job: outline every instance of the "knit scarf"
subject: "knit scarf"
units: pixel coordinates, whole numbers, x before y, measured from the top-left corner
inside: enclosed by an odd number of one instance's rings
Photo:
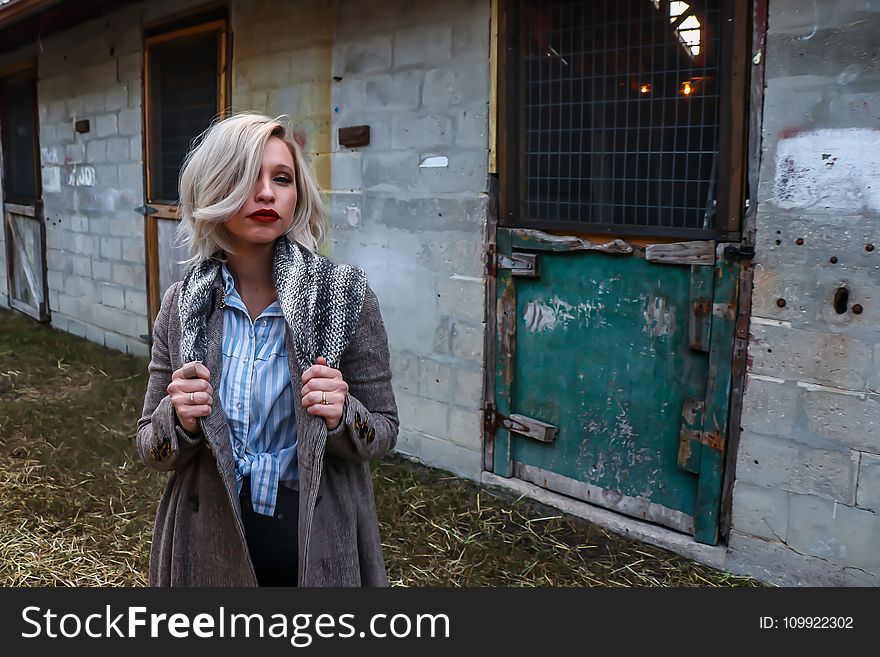
[[[342,354],[352,338],[356,328],[366,290],[367,279],[362,269],[346,265],[338,265],[283,236],[275,242],[273,274],[277,296],[292,337],[300,374],[314,364],[317,357],[324,356],[330,367],[338,368]],[[207,348],[206,322],[211,312],[211,289],[222,267],[219,260],[212,258],[190,268],[184,280],[177,300],[181,326],[180,354],[184,362],[205,359]]]

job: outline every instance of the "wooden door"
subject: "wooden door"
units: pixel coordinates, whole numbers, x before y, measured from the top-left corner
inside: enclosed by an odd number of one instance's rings
[[[5,236],[9,300],[12,307],[41,321],[49,321],[48,288],[46,274],[46,232],[43,211],[39,162],[38,124],[35,70],[29,69],[0,79],[0,139],[3,156],[3,221]]]
[[[496,278],[494,396],[486,412],[494,473],[519,478],[571,496],[694,535],[702,543],[716,543],[728,419],[739,274],[739,223],[743,209],[744,71],[746,12],[734,15],[735,1],[594,0],[578,1],[519,0],[502,13],[499,97],[501,116],[499,219],[490,262]]]

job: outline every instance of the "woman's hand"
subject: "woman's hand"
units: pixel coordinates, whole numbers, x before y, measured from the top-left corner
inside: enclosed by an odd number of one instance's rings
[[[166,387],[177,416],[180,426],[189,433],[199,433],[197,418],[208,416],[212,410],[213,394],[213,389],[210,383],[210,371],[200,362],[194,361],[185,364],[172,374],[172,382]]]
[[[341,420],[345,401],[348,394],[348,384],[343,380],[341,372],[328,366],[324,357],[317,357],[317,363],[309,368],[302,374],[302,403],[309,414],[323,418],[329,431],[337,428]]]

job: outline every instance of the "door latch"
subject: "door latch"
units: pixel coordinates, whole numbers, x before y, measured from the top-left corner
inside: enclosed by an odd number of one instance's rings
[[[756,254],[754,245],[737,245],[731,244],[724,247],[723,252],[724,258],[728,260],[753,260]]]
[[[494,245],[491,245],[488,253],[489,273],[490,276],[497,276],[498,270],[510,270],[513,276],[534,278],[538,277],[538,270],[539,262],[537,254],[533,254],[514,252],[509,255],[497,253]]]
[[[487,433],[494,434],[499,427],[544,443],[554,443],[559,427],[541,421],[518,414],[512,414],[506,417],[496,411],[494,404],[487,404],[484,408],[484,427]]]

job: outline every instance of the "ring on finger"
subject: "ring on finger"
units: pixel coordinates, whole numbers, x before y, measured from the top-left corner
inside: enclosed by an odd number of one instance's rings
[[[321,404],[324,405],[328,405],[331,403],[327,400],[326,395],[326,391],[322,391],[322,395]]]
[[[194,392],[190,392],[190,403],[193,404],[194,404]]]

